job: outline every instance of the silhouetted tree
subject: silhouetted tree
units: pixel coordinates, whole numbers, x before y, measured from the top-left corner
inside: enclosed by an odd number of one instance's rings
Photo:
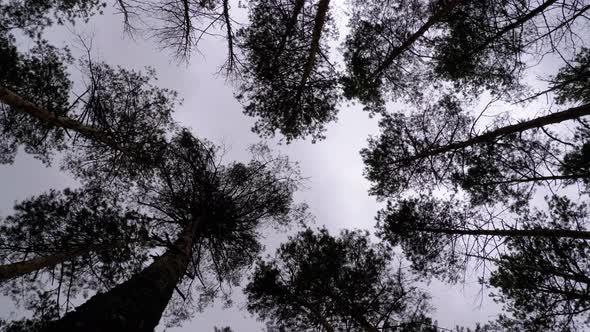
[[[101,1],[93,0],[51,1],[35,2],[24,0],[14,0],[0,4],[0,33],[5,33],[16,29],[21,30],[30,37],[38,36],[47,28],[56,24],[61,25],[66,22],[70,23],[74,23],[79,19],[87,20],[90,16],[101,12],[106,3]]]
[[[585,183],[588,176],[584,153],[588,135],[588,126],[583,117],[590,114],[590,106],[586,104],[513,124],[507,124],[507,119],[499,119],[490,129],[478,134],[474,129],[478,120],[467,113],[456,98],[447,96],[418,113],[408,115],[396,114],[385,116],[380,123],[382,130],[381,136],[369,139],[369,147],[361,151],[366,167],[365,176],[374,183],[370,193],[382,198],[396,197],[411,189],[432,189],[441,185],[453,190],[461,188],[467,192],[472,203],[483,204],[500,201],[507,202],[512,199],[522,204],[527,203],[535,186],[568,185],[576,183]],[[573,119],[577,125],[573,135],[563,134],[546,127]]]
[[[587,329],[588,291],[589,273],[587,263],[589,233],[586,229],[588,217],[586,204],[575,204],[566,197],[554,196],[548,200],[548,211],[523,209],[513,216],[516,220],[503,221],[491,211],[489,216],[459,205],[455,202],[439,200],[423,196],[418,199],[403,200],[381,212],[378,225],[380,236],[391,245],[401,245],[407,258],[412,262],[413,269],[427,275],[437,275],[450,280],[456,280],[471,258],[481,264],[489,264],[490,277],[484,276],[480,282],[500,289],[495,297],[515,319],[500,318],[495,324],[508,330],[520,331],[518,325],[527,331],[540,330],[576,330],[577,325],[582,330]]]
[[[196,286],[200,288],[203,300],[209,299],[222,290],[223,283],[236,284],[243,270],[251,264],[261,247],[258,241],[257,227],[262,224],[286,225],[305,216],[304,207],[293,207],[291,196],[301,178],[285,157],[270,157],[267,148],[260,146],[253,149],[254,159],[247,164],[239,163],[221,165],[215,154],[216,148],[209,143],[197,139],[184,130],[173,137],[167,148],[153,179],[140,184],[136,190],[137,203],[152,212],[158,223],[150,228],[159,238],[166,239],[169,232],[177,232],[176,240],[169,242],[166,252],[155,259],[151,265],[108,292],[95,295],[87,302],[50,325],[46,330],[87,330],[124,329],[150,331],[157,325],[175,290],[187,301],[192,302],[191,289]]]
[[[447,200],[434,198],[428,195],[422,195],[416,198],[405,199],[389,203],[386,209],[380,211],[378,218],[379,235],[393,246],[401,245],[407,258],[412,262],[414,269],[429,274],[439,274],[452,279],[465,267],[469,258],[491,260],[495,264],[500,256],[506,252],[506,246],[521,239],[553,239],[590,240],[590,233],[583,228],[582,224],[578,227],[566,228],[545,221],[540,211],[533,215],[526,210],[516,213],[502,214],[497,211],[485,209],[476,209],[469,205],[453,199]],[[549,207],[553,206],[558,198],[552,198],[549,202]]]
[[[140,173],[142,164],[152,166],[156,163],[163,147],[165,133],[172,128],[171,112],[176,100],[175,92],[155,87],[151,83],[155,75],[152,69],[146,74],[120,69],[116,70],[106,65],[87,63],[89,83],[85,92],[70,105],[68,101],[69,91],[69,80],[64,89],[60,90],[50,85],[38,87],[27,82],[6,82],[0,89],[3,134],[5,146],[2,150],[2,161],[11,162],[19,145],[24,145],[27,151],[36,154],[48,162],[52,150],[62,150],[68,146],[68,167],[76,173],[82,175],[87,168],[92,168],[94,172],[100,167],[106,172],[119,173],[117,172]],[[22,71],[18,69],[14,75],[22,80],[21,72],[27,72],[36,79],[44,80],[44,77],[33,68],[23,65]],[[40,99],[57,105],[51,106],[37,103],[37,99],[28,97],[27,90],[36,93],[52,93]],[[55,72],[57,62],[48,64],[47,72]],[[75,133],[65,138],[68,131]],[[43,52],[43,58],[49,57],[47,53]],[[48,77],[46,82],[51,82],[52,78]]]
[[[511,238],[507,253],[501,256],[489,280],[489,284],[500,289],[495,297],[516,320],[524,323],[524,331],[544,330],[551,331],[583,331],[588,329],[588,313],[590,309],[590,266],[587,258],[590,253],[590,243],[587,239],[532,237]],[[585,203],[577,204],[566,198],[558,197],[551,200],[548,213],[536,212],[527,217],[531,223],[547,223],[551,228],[569,230],[584,230],[588,222],[588,208]]]
[[[526,55],[540,60],[547,54],[561,54],[572,46],[576,53],[584,50],[583,43],[575,35],[583,30],[587,20],[585,14],[590,8],[585,1],[566,2],[554,0],[540,1],[502,1],[492,0],[470,1],[454,0],[434,1],[351,1],[350,33],[346,37],[343,49],[346,74],[342,76],[334,69],[326,47],[316,43],[324,8],[328,8],[328,1],[301,1],[291,0],[282,2],[256,1],[251,4],[249,25],[240,31],[240,48],[244,53],[244,79],[237,97],[245,103],[245,113],[258,118],[254,131],[264,135],[272,135],[278,131],[289,140],[310,135],[314,139],[321,139],[325,125],[336,119],[337,107],[342,96],[359,101],[372,113],[386,113],[385,104],[391,100],[408,102],[414,108],[420,108],[442,92],[454,93],[460,99],[473,100],[488,91],[494,98],[514,99],[527,90],[522,81],[528,67],[523,59]],[[323,36],[330,33],[330,25],[324,24]],[[316,66],[309,77],[308,63]],[[315,45],[319,45],[319,52],[314,61]],[[583,75],[575,79],[579,82]]]
[[[26,308],[33,311],[32,317],[16,321],[7,322],[0,320],[0,331],[5,332],[35,332],[40,330],[53,320],[59,317],[58,311],[58,307],[51,297],[49,293],[40,293],[35,301]]]
[[[123,208],[99,190],[71,190],[67,189],[62,192],[53,191],[18,203],[13,214],[0,221],[0,281],[4,294],[11,296],[17,303],[24,299],[26,307],[32,294],[41,291],[51,295],[59,309],[67,311],[72,305],[72,299],[91,290],[107,290],[139,271],[147,258],[146,249],[153,246],[148,239],[147,226],[148,218],[132,210]]]
[[[316,233],[309,229],[292,238],[278,249],[274,259],[267,261],[260,260],[245,291],[248,297],[248,309],[267,322],[270,328],[281,330],[316,331],[377,331],[381,330],[394,331],[437,331],[426,314],[428,309],[428,296],[413,285],[401,270],[394,271],[390,265],[391,253],[379,246],[371,244],[367,233],[346,231],[337,238],[330,236],[325,228]]]
[[[3,219],[0,227],[1,251],[0,280],[3,281],[40,270],[51,269],[56,265],[80,258],[88,259],[88,262],[81,261],[80,265],[87,264],[102,272],[108,272],[109,265],[98,269],[96,259],[100,262],[103,257],[106,262],[115,265],[122,265],[127,261],[132,261],[135,254],[132,249],[133,243],[139,244],[147,242],[144,217],[136,212],[125,209],[106,200],[98,190],[71,190],[67,189],[62,192],[53,191],[19,203],[14,207],[15,213]],[[105,278],[107,282],[114,282],[121,277],[114,276],[118,273],[116,269]],[[79,268],[77,274],[82,274]]]
[[[175,102],[175,93],[151,85],[153,71],[145,75],[90,62],[84,63],[88,80],[86,91],[78,95],[73,94],[66,72],[69,57],[40,41],[39,49],[23,54],[17,48],[11,31],[2,30],[3,43],[2,56],[8,64],[0,76],[0,98],[3,118],[2,133],[8,140],[5,162],[10,162],[20,144],[49,161],[50,152],[68,149],[65,166],[86,183],[90,190],[97,190],[97,214],[103,209],[117,211],[116,202],[99,205],[108,198],[121,197],[123,206],[145,211],[151,238],[167,247],[166,251],[141,272],[126,270],[133,277],[114,288],[106,287],[75,311],[42,328],[49,330],[93,329],[98,330],[110,329],[151,330],[157,325],[175,290],[187,302],[193,302],[192,289],[200,289],[198,302],[211,300],[214,296],[225,292],[225,285],[233,286],[261,249],[256,228],[259,224],[272,222],[276,225],[285,225],[306,216],[304,206],[293,207],[292,194],[301,180],[297,171],[285,157],[272,158],[266,148],[259,146],[253,149],[255,158],[248,163],[220,164],[213,144],[195,139],[187,130],[175,130],[170,114]],[[81,244],[64,239],[60,252],[42,256],[22,264],[24,268],[14,273],[14,265],[6,265],[7,277],[57,264],[64,266],[85,255],[66,251]],[[53,208],[62,213],[62,219],[74,218],[78,212],[74,207],[64,212],[55,206],[67,203],[51,195],[36,202],[53,213]],[[95,233],[97,237],[115,236],[106,226]],[[59,237],[58,233],[46,230],[38,236]],[[229,24],[228,3],[223,2],[224,17]],[[5,253],[9,259],[20,257],[18,251]],[[201,2],[195,6],[211,8],[214,2]],[[74,272],[62,268],[60,273],[65,271],[74,281]],[[39,15],[52,15],[52,6]],[[92,253],[103,252],[85,243]],[[176,241],[169,240],[169,233],[176,233]],[[40,144],[45,144],[44,149],[34,150]],[[42,223],[42,215],[38,215],[36,221]],[[31,248],[38,254],[41,249]],[[74,135],[65,135],[68,130]]]
[[[238,32],[240,39],[240,47],[245,55],[243,79],[238,96],[244,105],[246,114],[258,118],[254,131],[264,136],[273,136],[277,130],[289,141],[300,137],[311,136],[314,140],[322,137],[325,124],[335,120],[336,108],[339,99],[338,88],[338,76],[334,67],[329,58],[327,43],[334,30],[329,17],[329,0],[312,1],[306,0],[288,0],[275,2],[263,0],[250,2],[250,24]]]
[[[41,38],[42,32],[56,19],[58,23],[90,15],[102,7],[99,1],[76,1],[65,3],[28,4],[23,1],[12,1],[2,6],[12,15],[0,27],[0,139],[0,163],[11,163],[18,148],[22,146],[29,152],[48,164],[54,152],[67,150],[77,172],[82,172],[85,167],[90,165],[110,168],[110,172],[125,170],[132,173],[128,166],[132,157],[137,163],[135,173],[139,172],[138,164],[155,164],[165,134],[172,126],[171,111],[176,103],[176,93],[153,85],[155,74],[152,69],[148,69],[147,74],[111,67],[102,63],[94,63],[88,59],[80,64],[86,80],[80,93],[73,91],[67,70],[73,60],[67,48],[57,49]],[[35,46],[26,51],[19,50],[14,35],[30,33],[30,40]]]
[[[551,0],[547,1],[498,1],[494,0],[468,1],[453,0],[444,1],[357,1],[353,2],[352,29],[345,43],[345,59],[347,67],[347,75],[344,81],[345,96],[358,99],[372,112],[382,112],[388,95],[396,98],[403,97],[413,103],[431,95],[427,93],[443,89],[447,81],[458,91],[478,94],[485,89],[494,94],[514,94],[514,89],[518,90],[525,64],[522,58],[527,53],[542,57],[545,51],[553,52],[575,43],[576,38],[568,34],[583,28],[584,14],[590,8],[583,1],[572,3]]]

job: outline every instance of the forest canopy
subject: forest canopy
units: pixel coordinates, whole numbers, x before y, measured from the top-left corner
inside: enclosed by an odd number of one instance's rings
[[[218,300],[230,305],[236,289],[244,288],[244,308],[270,331],[466,331],[583,331],[590,328],[590,239],[588,203],[590,180],[590,89],[589,2],[585,0],[216,0],[190,1],[0,0],[0,165],[17,168],[19,155],[30,155],[73,180],[71,188],[40,189],[0,215],[0,288],[7,299],[31,315],[17,319],[0,317],[0,331],[146,331],[185,324]],[[245,116],[254,118],[251,130],[266,142],[250,144],[247,158],[227,158],[225,145],[214,142],[178,119],[183,97],[156,80],[164,68],[126,68],[94,56],[91,41],[77,34],[79,48],[56,41],[56,31],[87,24],[99,15],[112,15],[131,44],[149,41],[175,65],[187,65],[213,42],[223,46],[224,61],[210,72],[223,78]],[[370,196],[380,203],[369,230],[347,229],[348,221],[340,221],[336,231],[315,225],[311,210],[322,201],[303,202],[299,198],[309,182],[297,161],[281,151],[281,144],[305,140],[323,144],[340,112],[355,109],[373,118],[378,128],[360,152]],[[433,281],[449,285],[464,284],[468,273],[477,274],[479,287],[501,306],[501,313],[470,327],[438,326],[428,289]],[[264,246],[285,231],[290,235],[277,249]],[[343,193],[351,206],[357,203],[351,193]],[[240,329],[225,324],[214,331]]]

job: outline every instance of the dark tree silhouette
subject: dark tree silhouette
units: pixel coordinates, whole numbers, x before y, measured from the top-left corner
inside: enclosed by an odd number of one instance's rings
[[[404,101],[418,108],[443,91],[454,93],[462,99],[471,100],[488,91],[494,98],[515,99],[527,90],[522,81],[527,68],[523,57],[528,56],[540,61],[548,54],[566,54],[571,46],[578,52],[583,49],[583,43],[577,36],[587,25],[586,13],[590,7],[585,1],[501,1],[493,0],[471,1],[452,0],[438,1],[351,1],[350,33],[346,38],[343,48],[346,74],[342,76],[331,67],[332,60],[319,38],[331,32],[323,17],[328,1],[264,1],[255,1],[251,4],[249,25],[240,31],[240,48],[244,53],[244,78],[238,96],[245,106],[245,113],[259,119],[253,130],[264,135],[283,134],[288,141],[296,138],[310,136],[314,139],[321,139],[326,124],[336,119],[337,107],[342,96],[359,101],[372,113],[386,113],[385,103],[389,101]],[[324,30],[321,36],[317,33],[320,29],[322,21]],[[316,67],[310,72],[310,64]]]
[[[69,92],[72,87],[66,72],[66,63],[72,60],[67,51],[57,49],[49,45],[44,41],[38,41],[28,54],[22,55],[17,51],[14,37],[0,31],[0,82],[0,112],[2,116],[0,122],[0,163],[11,163],[19,146],[24,146],[26,152],[36,155],[47,164],[53,151],[64,149],[64,132],[51,130],[50,125],[41,123],[29,117],[15,114],[6,101],[20,99],[15,93],[19,93],[29,99],[29,103],[36,103],[52,114],[59,116],[67,113]]]
[[[590,294],[587,289],[590,282],[590,267],[588,263],[590,244],[588,239],[528,237],[512,238],[508,245],[508,251],[497,263],[497,269],[491,275],[489,283],[500,290],[495,296],[498,301],[504,304],[506,310],[518,320],[524,322],[526,331],[542,330],[555,331],[582,331],[588,329],[588,313],[590,309]],[[537,212],[527,216],[531,223],[545,223],[554,229],[575,230],[584,230],[588,222],[588,209],[586,204],[576,204],[566,198],[556,197],[550,201],[549,213]]]
[[[512,200],[524,205],[529,199],[535,187],[546,187],[586,183],[588,176],[584,153],[588,135],[588,126],[584,117],[590,114],[590,106],[586,104],[511,124],[507,119],[500,119],[483,133],[476,133],[475,128],[478,120],[467,113],[456,98],[446,95],[441,100],[418,113],[408,115],[396,114],[385,116],[380,123],[382,130],[381,136],[369,139],[369,146],[361,152],[366,166],[365,175],[373,183],[371,193],[381,198],[396,197],[411,189],[432,189],[441,185],[454,190],[461,188],[467,192],[473,204],[485,204],[500,201],[506,202]],[[550,125],[573,122],[576,126],[572,135]]]
[[[493,210],[475,209],[467,203],[462,203],[456,200],[446,200],[434,198],[428,195],[423,195],[416,198],[399,200],[395,203],[389,202],[387,208],[379,212],[378,220],[379,235],[391,245],[401,245],[407,258],[411,261],[416,270],[430,274],[440,274],[451,279],[464,268],[468,258],[498,260],[500,255],[506,253],[506,245],[521,239],[550,239],[590,240],[590,233],[582,228],[566,228],[545,222],[539,211],[534,216],[526,210],[506,215]],[[549,200],[549,207],[554,205],[557,197]]]
[[[588,328],[587,313],[590,307],[588,285],[590,281],[587,261],[589,236],[586,226],[588,222],[587,204],[576,204],[566,197],[554,196],[548,200],[548,211],[523,209],[513,216],[516,220],[505,222],[494,216],[489,217],[459,205],[455,202],[438,200],[424,196],[419,199],[404,200],[380,213],[379,222],[380,236],[391,245],[401,245],[407,258],[412,262],[413,269],[427,275],[436,275],[456,282],[470,259],[475,259],[478,265],[491,270],[489,276],[484,272],[481,282],[497,289],[492,295],[511,316],[502,316],[489,326],[497,330],[518,331],[582,331]]]
[[[0,331],[5,332],[33,332],[38,331],[46,326],[47,323],[55,319],[59,316],[57,306],[51,297],[49,293],[42,293],[37,295],[39,296],[27,309],[33,311],[32,317],[16,321],[7,322],[7,321],[0,320]]]
[[[521,58],[526,54],[534,54],[541,57],[547,52],[555,52],[578,40],[570,34],[583,28],[584,14],[590,7],[583,1],[572,3],[551,0],[545,1],[448,1],[388,1],[386,6],[382,1],[353,1],[352,30],[345,43],[345,58],[347,66],[347,74],[344,80],[345,96],[358,99],[372,112],[384,112],[385,94],[395,98],[404,97],[412,103],[429,96],[428,92],[440,90],[447,81],[457,90],[478,94],[485,89],[494,94],[514,94],[511,90],[518,89],[525,65]]]
[[[130,268],[124,262],[140,260],[136,264],[142,264],[142,251],[133,249],[134,243],[141,249],[142,243],[146,246],[147,236],[144,217],[133,211],[124,209],[105,200],[99,190],[66,190],[62,192],[53,191],[16,204],[14,214],[3,219],[0,225],[0,256],[4,265],[0,265],[0,282],[41,270],[55,269],[56,265],[68,263],[73,270],[73,265],[78,265],[76,274],[80,276],[84,274],[81,270],[87,265],[106,275],[101,282],[113,283],[122,278],[117,275]]]
[[[97,190],[97,204],[113,197],[121,197],[123,206],[139,210],[149,222],[150,238],[167,248],[164,253],[141,271],[126,269],[126,262],[118,266],[132,277],[116,287],[99,288],[100,292],[76,310],[42,328],[46,330],[152,330],[157,325],[175,290],[188,303],[209,301],[239,281],[239,277],[255,258],[261,248],[258,240],[257,225],[262,224],[286,225],[306,217],[305,206],[293,206],[292,195],[301,179],[296,168],[284,157],[271,157],[268,150],[261,146],[253,147],[254,159],[247,163],[233,163],[222,165],[212,144],[194,138],[187,130],[177,130],[171,120],[170,114],[175,102],[176,93],[152,86],[153,71],[145,75],[90,62],[84,63],[88,81],[85,91],[78,95],[72,93],[65,67],[70,60],[65,50],[61,53],[40,40],[38,50],[23,54],[18,51],[11,33],[3,30],[2,57],[8,60],[7,71],[1,74],[0,97],[3,118],[2,133],[9,141],[5,161],[9,163],[20,144],[33,151],[41,143],[48,145],[37,153],[48,161],[52,152],[68,149],[65,166],[87,184],[88,190]],[[78,243],[64,239],[59,252],[43,254],[41,249],[33,248],[39,256],[16,266],[10,261],[4,266],[7,279],[23,273],[58,265],[63,266],[92,254],[103,253],[102,249],[85,243],[86,252],[78,254]],[[50,195],[34,201],[51,212],[57,206],[68,202]],[[77,215],[78,210],[73,207],[58,217],[55,222],[66,222]],[[117,211],[116,201],[96,208],[100,215],[101,209]],[[28,256],[26,248],[20,257],[18,251],[5,253],[8,259]],[[76,272],[61,268],[59,274],[74,280]],[[97,237],[113,235],[107,227],[96,231]],[[58,237],[58,233],[47,230],[38,236]],[[223,2],[223,10],[228,23],[228,2]],[[214,2],[201,2],[198,6],[210,8]],[[39,15],[50,15],[54,9],[49,7]],[[198,301],[191,296],[196,288],[200,292]],[[29,216],[41,224],[43,215]],[[171,233],[176,233],[176,241],[169,240]],[[75,285],[69,281],[68,295]],[[310,56],[310,67],[315,60]],[[61,281],[57,294],[61,294]]]
[[[420,40],[431,30],[439,30],[443,19],[456,7],[465,1],[455,0],[449,1],[435,1],[424,3],[420,1],[410,1],[406,3],[399,1],[389,1],[385,3],[377,1],[352,1],[352,15],[350,24],[352,29],[345,42],[344,56],[348,74],[343,78],[344,94],[347,98],[357,98],[365,105],[366,109],[372,112],[383,112],[385,101],[382,90],[387,86],[391,85],[390,89],[397,98],[406,95],[416,98],[420,83],[425,78],[420,76],[422,70],[418,70],[417,58],[412,51],[419,48],[421,44]]]
[[[428,296],[413,285],[401,270],[394,271],[391,267],[391,254],[382,247],[371,244],[367,233],[348,231],[344,231],[338,238],[332,237],[324,228],[316,232],[308,229],[291,238],[278,249],[274,259],[267,261],[260,260],[245,291],[248,297],[248,309],[267,322],[269,327],[281,330],[316,331],[378,331],[382,330],[411,331],[437,331],[426,314],[428,309]]]
[[[151,83],[156,73],[149,69],[147,75],[119,68],[115,70],[107,65],[87,63],[89,83],[84,93],[78,97],[72,105],[68,105],[69,87],[69,80],[66,88],[60,90],[50,85],[37,88],[28,82],[7,82],[5,86],[0,86],[0,96],[2,117],[3,139],[2,161],[11,162],[19,145],[24,145],[27,151],[41,156],[45,161],[49,161],[49,154],[55,150],[69,149],[67,165],[75,173],[82,176],[87,169],[116,173],[139,173],[142,169],[141,165],[152,166],[157,163],[163,147],[165,133],[173,127],[171,113],[176,101],[176,92],[155,87]],[[27,90],[22,89],[31,89],[36,93],[52,93],[40,99],[59,105],[51,106],[37,103],[37,99],[28,97]],[[13,74],[21,80],[20,72],[28,72],[36,79],[44,79],[35,69],[29,66]],[[52,66],[61,64],[57,62],[48,64],[47,72],[56,72]],[[70,130],[74,135],[64,136]]]
[[[56,24],[61,25],[67,22],[74,23],[79,19],[86,20],[93,15],[100,12],[106,3],[101,1],[93,0],[53,1],[34,2],[23,0],[15,0],[0,4],[0,33],[5,33],[12,30],[19,29],[29,36],[32,37],[41,33],[47,28]]]
[[[237,163],[221,165],[215,154],[215,147],[208,143],[197,139],[183,129],[174,137],[167,147],[162,164],[158,167],[153,180],[139,184],[136,192],[138,204],[152,211],[154,220],[158,220],[157,226],[152,226],[150,230],[163,240],[168,232],[177,232],[176,240],[169,243],[168,248],[164,254],[154,259],[153,263],[123,283],[105,293],[99,293],[65,317],[49,325],[46,331],[61,330],[94,330],[98,331],[124,329],[150,332],[158,323],[175,290],[188,301],[192,301],[191,289],[196,286],[202,290],[205,299],[218,293],[223,283],[235,284],[244,269],[251,264],[261,247],[257,238],[257,226],[270,223],[286,225],[306,216],[304,209],[292,205],[292,194],[301,178],[285,157],[271,157],[267,149],[261,146],[254,148],[255,158],[247,164]]]
[[[97,1],[74,1],[66,3],[27,4],[21,1],[12,1],[3,6],[10,12],[14,22],[7,20],[5,25],[0,26],[0,102],[0,163],[11,163],[19,146],[48,164],[53,153],[67,149],[76,172],[81,173],[86,166],[109,168],[111,172],[125,170],[129,172],[130,157],[144,164],[155,164],[166,131],[172,127],[171,112],[176,103],[176,93],[153,85],[155,74],[152,69],[148,69],[146,74],[112,67],[85,59],[81,65],[85,81],[81,92],[74,91],[66,69],[73,61],[67,48],[58,50],[40,37],[44,30],[53,23],[53,19],[60,23],[82,17],[88,17],[102,5]],[[35,46],[24,52],[18,48],[14,34],[30,33],[30,40]]]
[[[250,2],[250,25],[238,32],[241,50],[245,55],[243,81],[239,90],[238,98],[244,105],[244,113],[259,118],[253,130],[264,136],[272,136],[278,131],[289,141],[300,137],[311,136],[314,140],[322,137],[325,124],[335,119],[338,100],[338,74],[328,58],[328,48],[327,43],[334,30],[330,23],[329,10],[329,0],[314,1],[304,0],[293,1],[289,0],[275,2],[263,0]]]
[[[154,245],[149,241],[146,227],[149,220],[135,211],[120,206],[98,189],[85,189],[71,190],[67,189],[62,192],[52,191],[18,203],[13,214],[0,221],[0,282],[3,293],[25,307],[30,306],[31,296],[40,291],[48,295],[58,308],[58,312],[68,311],[72,307],[73,299],[92,290],[107,290],[139,271],[147,258],[147,249]]]

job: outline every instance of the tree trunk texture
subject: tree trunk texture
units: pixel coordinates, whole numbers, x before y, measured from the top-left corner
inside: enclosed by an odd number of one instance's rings
[[[75,310],[67,314],[61,319],[50,324],[43,332],[72,331],[94,332],[103,331],[153,331],[158,324],[178,282],[184,274],[190,260],[197,222],[193,222],[193,224],[184,228],[175,242],[163,255],[155,259],[153,263],[138,274],[107,292],[97,294]]]

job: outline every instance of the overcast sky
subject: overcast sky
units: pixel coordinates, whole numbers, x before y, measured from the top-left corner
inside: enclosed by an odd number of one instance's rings
[[[89,24],[82,24],[52,32],[50,38],[57,46],[69,44],[75,54],[79,52],[73,46],[76,38],[71,31],[93,36],[93,56],[110,64],[132,69],[140,69],[146,66],[155,67],[159,78],[158,86],[177,90],[185,102],[176,110],[175,117],[183,126],[190,127],[195,135],[225,145],[228,149],[227,160],[245,160],[249,157],[246,148],[261,139],[250,131],[254,120],[242,114],[241,105],[234,99],[232,86],[215,73],[225,59],[225,41],[210,39],[202,41],[199,48],[202,54],[195,53],[187,65],[175,63],[167,52],[159,50],[156,44],[139,37],[134,40],[122,34],[121,16],[106,15],[92,18]],[[309,204],[319,226],[324,225],[334,234],[344,228],[351,228],[373,230],[374,218],[379,206],[375,199],[366,195],[369,185],[362,175],[363,165],[358,151],[366,145],[366,139],[371,134],[377,134],[377,119],[371,119],[358,106],[344,106],[340,112],[338,122],[330,124],[326,133],[327,139],[314,144],[308,141],[297,141],[289,145],[277,145],[277,139],[267,143],[300,163],[304,176],[309,177],[306,189],[297,195],[298,199]],[[479,286],[476,282],[476,276],[468,276],[466,283],[454,287],[436,282],[425,286],[433,297],[432,303],[436,310],[432,315],[443,328],[458,325],[473,326],[475,322],[484,322],[494,317],[498,312],[498,307],[485,296],[478,296]],[[6,215],[15,201],[51,188],[61,188],[77,185],[68,175],[55,168],[46,168],[39,162],[21,153],[13,165],[0,166],[0,215]],[[213,331],[213,326],[231,326],[236,332],[260,331],[263,326],[243,310],[244,302],[240,290],[236,289],[235,303],[233,307],[225,310],[218,306],[211,307],[173,331]],[[5,319],[12,312],[18,314],[8,300],[3,298],[0,302],[0,312]],[[286,235],[270,234],[265,241],[269,248],[274,248]],[[341,2],[335,2],[341,8]],[[73,77],[77,76],[74,68]]]

